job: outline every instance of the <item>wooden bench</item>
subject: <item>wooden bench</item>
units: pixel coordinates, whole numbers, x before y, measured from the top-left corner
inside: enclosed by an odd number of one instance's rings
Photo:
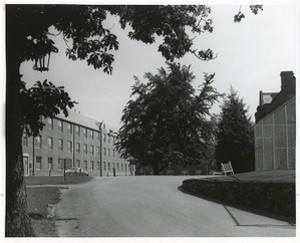
[[[234,175],[234,172],[230,161],[227,163],[221,163],[222,174],[223,173],[225,175],[227,175],[227,173]]]

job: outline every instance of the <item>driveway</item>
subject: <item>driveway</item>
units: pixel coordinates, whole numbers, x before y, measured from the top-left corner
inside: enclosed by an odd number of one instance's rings
[[[79,185],[73,185],[62,191],[61,201],[56,207],[58,219],[56,223],[59,236],[66,237],[236,237],[260,237],[264,236],[273,237],[281,237],[296,236],[296,226],[283,221],[273,219],[189,195],[181,192],[177,189],[184,179],[193,178],[192,176],[128,176],[126,177],[113,177],[97,178],[87,183]]]

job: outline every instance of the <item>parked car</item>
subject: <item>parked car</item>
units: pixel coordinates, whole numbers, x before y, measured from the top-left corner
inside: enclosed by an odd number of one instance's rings
[[[88,171],[84,170],[79,167],[75,167],[75,168],[66,169],[65,172],[66,175],[84,175],[88,176],[89,175]]]

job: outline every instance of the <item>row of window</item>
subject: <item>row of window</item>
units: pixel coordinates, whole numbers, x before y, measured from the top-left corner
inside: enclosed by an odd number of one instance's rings
[[[116,169],[116,171],[121,171],[122,173],[125,169],[125,173],[127,170],[127,164],[124,164],[120,163],[122,164],[116,163],[117,164],[113,163],[107,162],[107,168],[106,166],[106,162],[103,162],[103,170],[106,171],[111,171],[112,169]],[[118,166],[115,166],[116,165]]]
[[[72,135],[72,127],[71,123],[69,123],[58,120],[58,130],[59,132],[63,132],[64,130],[64,123],[66,124],[68,134]],[[87,138],[88,132],[89,134],[89,138],[94,139],[94,135],[95,131],[88,129],[89,128],[82,127],[83,131],[83,136]],[[115,141],[115,137],[113,136],[108,135],[104,133],[103,136],[103,141],[106,142],[111,143],[111,141],[114,145]],[[48,118],[48,128],[51,130],[53,130],[53,120],[52,118]],[[75,134],[78,136],[80,136],[80,126],[76,125],[74,125],[75,127]],[[98,132],[96,132],[97,139],[100,140],[100,133]]]
[[[36,138],[35,136],[35,147],[39,149],[42,147],[41,140],[41,136],[37,136]],[[48,148],[49,150],[53,150],[53,139],[52,137],[48,137],[47,140]],[[58,150],[63,151],[64,149],[64,143],[63,139],[58,139]],[[68,152],[72,152],[73,150],[73,146],[72,141],[67,141],[67,150]],[[111,149],[109,148],[106,149],[104,146],[103,151],[104,156],[108,156],[109,158],[111,155]],[[28,138],[25,134],[23,137],[23,146],[28,146]],[[80,147],[81,147],[79,142],[78,141],[75,145],[76,152],[79,153],[81,152]],[[83,153],[87,154],[88,150],[88,146],[87,144],[83,144]],[[90,145],[90,154],[94,155],[94,146],[92,145]],[[96,153],[99,157],[100,155],[100,148],[98,145],[96,148]],[[116,149],[112,149],[112,156],[115,157],[116,155]]]
[[[41,137],[40,135],[36,137],[35,136],[36,146],[37,148],[41,148]],[[24,133],[23,138],[23,146],[26,146],[27,148],[28,144],[28,138]],[[53,143],[53,139],[51,138],[48,139],[50,144]],[[106,151],[103,152],[106,154]],[[115,151],[112,152],[115,153]],[[51,141],[52,139],[52,143]]]
[[[112,169],[116,169],[116,171],[121,171],[122,173],[125,169],[125,173],[127,170],[127,164],[112,163],[108,162],[106,167],[106,162],[103,162],[103,170],[106,171],[111,171]],[[95,167],[94,161],[90,161],[90,165],[88,169],[88,164],[87,160],[84,160],[82,165],[80,161],[81,160],[76,160],[76,164],[78,168],[82,168],[87,171],[89,170],[92,171],[96,168]],[[40,156],[36,156],[36,161],[35,170],[41,170],[42,168],[42,157]],[[48,157],[47,162],[47,168],[48,170],[52,170],[53,168],[53,159],[52,157]],[[60,169],[63,170],[64,166],[64,160],[61,158],[58,159],[58,164]],[[100,163],[101,162],[97,161],[97,170],[100,170]],[[72,165],[70,164],[66,167],[72,167]],[[71,160],[69,160],[67,161],[71,163]]]
[[[67,133],[71,135],[73,134],[72,128],[72,124],[67,122],[64,122],[60,120],[58,120],[58,130],[59,132],[63,132],[64,130],[64,124],[66,124]],[[93,130],[89,129],[85,127],[82,127],[83,131],[83,136],[87,138],[89,133],[89,138],[92,139],[94,139],[96,132],[97,139],[100,140],[100,133]],[[53,130],[53,120],[52,118],[48,118],[47,122],[48,126],[48,129]],[[74,125],[75,129],[75,134],[78,136],[80,136],[80,126],[76,125]]]
[[[104,146],[103,151],[103,155],[106,156],[110,157],[111,155],[111,149],[109,148],[106,149]],[[115,157],[116,155],[116,149],[112,149],[112,156]]]
[[[66,164],[68,165],[64,165],[64,159],[60,158],[58,160],[59,169],[63,170],[64,166],[66,166],[66,168],[71,168],[72,166],[72,162],[69,158],[67,162],[71,162]],[[42,157],[40,156],[36,156],[36,164],[35,169],[37,170],[41,170],[42,168]],[[48,157],[47,162],[47,168],[48,170],[52,170],[53,168],[53,159],[52,157]],[[88,169],[88,165],[87,160],[84,160],[83,163],[82,168],[87,171]],[[90,168],[89,166],[90,171],[93,171],[95,169],[94,166],[94,161],[90,161]],[[100,163],[98,160],[97,165],[97,170],[100,170]],[[77,160],[77,166],[81,168],[80,160]]]

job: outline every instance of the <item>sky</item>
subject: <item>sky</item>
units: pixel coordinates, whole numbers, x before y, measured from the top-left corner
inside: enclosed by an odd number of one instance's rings
[[[209,48],[219,54],[217,58],[207,62],[201,61],[191,54],[188,54],[184,57],[175,61],[185,65],[191,65],[191,70],[196,77],[193,84],[196,89],[203,81],[203,72],[215,73],[214,86],[220,93],[228,93],[232,85],[249,109],[249,114],[254,122],[254,116],[259,100],[259,91],[280,91],[280,71],[296,71],[297,35],[297,10],[294,5],[264,5],[264,10],[257,15],[252,14],[248,5],[242,5],[242,11],[246,17],[241,23],[233,23],[233,16],[238,13],[240,5],[211,5],[211,17],[213,21],[214,31],[196,36],[194,47],[199,50]],[[106,23],[117,36],[120,44],[119,49],[115,54],[115,59],[112,75],[105,74],[101,69],[96,70],[84,61],[74,61],[67,59],[65,53],[66,45],[61,36],[57,36],[54,40],[60,51],[56,54],[51,54],[50,71],[41,73],[32,69],[33,63],[27,62],[22,64],[20,71],[29,88],[34,81],[47,79],[55,84],[64,86],[71,98],[79,103],[75,108],[80,113],[98,120],[103,121],[115,128],[119,128],[123,109],[130,97],[132,86],[135,82],[132,76],[137,76],[142,82],[145,72],[157,73],[157,68],[166,67],[165,61],[157,49],[158,43],[151,45],[128,39],[126,31],[121,30],[117,19],[110,17]],[[222,100],[212,108],[212,113],[219,113]],[[53,33],[57,32],[52,28]]]

